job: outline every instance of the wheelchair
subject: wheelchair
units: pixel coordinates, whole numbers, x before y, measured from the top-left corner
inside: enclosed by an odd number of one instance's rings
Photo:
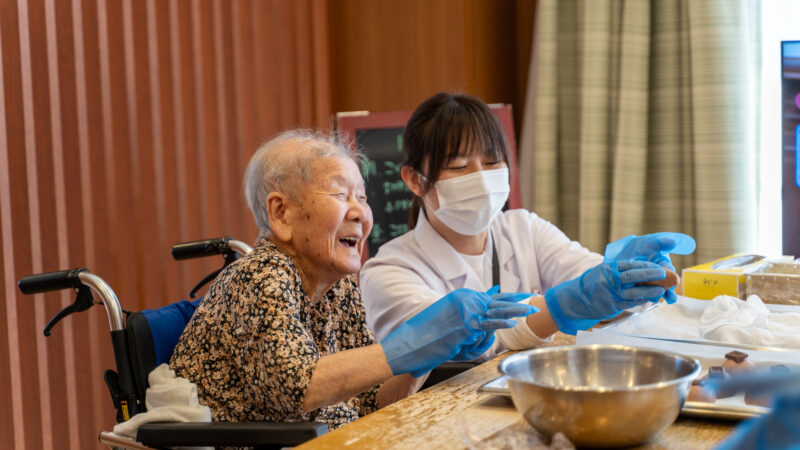
[[[49,336],[54,325],[70,314],[84,311],[95,304],[101,304],[105,307],[108,317],[116,370],[109,369],[103,374],[115,408],[117,422],[126,421],[135,415],[146,411],[145,396],[148,385],[148,374],[160,364],[167,363],[182,332],[201,300],[184,300],[157,309],[129,312],[123,310],[115,293],[105,281],[85,268],[78,268],[27,276],[19,279],[18,286],[22,294],[33,294],[72,288],[76,293],[76,300],[53,317],[44,329],[44,335]],[[140,426],[135,440],[105,431],[100,432],[99,441],[111,448],[127,448],[140,449],[189,446],[279,448],[297,445],[327,432],[327,424],[314,422],[211,422],[183,423],[148,423]],[[172,249],[173,258],[180,260],[221,254],[225,261],[223,268],[236,260],[237,256],[253,250],[246,244],[228,237],[177,244]],[[199,288],[216,277],[222,268],[205,277],[189,294],[193,298]],[[100,297],[100,302],[93,299],[92,290]]]

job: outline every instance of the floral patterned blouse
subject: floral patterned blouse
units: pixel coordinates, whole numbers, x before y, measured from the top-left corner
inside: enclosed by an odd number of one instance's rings
[[[360,293],[352,274],[337,282],[326,294],[324,299],[313,305],[303,289],[299,273],[290,257],[265,238],[260,238],[254,250],[223,270],[214,282],[184,331],[169,362],[176,374],[196,383],[201,403],[210,407],[214,421],[325,421],[332,430],[376,410],[377,386],[344,402],[320,408],[303,414],[302,405],[311,378],[319,359],[325,355],[374,343],[374,339],[366,324],[365,313]]]

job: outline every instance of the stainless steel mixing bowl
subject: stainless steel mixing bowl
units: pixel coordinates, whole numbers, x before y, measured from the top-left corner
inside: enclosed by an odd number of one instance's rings
[[[549,436],[560,431],[578,446],[609,447],[637,445],[651,440],[674,422],[687,396],[692,381],[700,374],[701,366],[697,360],[676,354],[657,350],[615,345],[578,345],[559,347],[548,347],[521,352],[508,357],[500,363],[499,371],[509,377],[508,385],[516,408],[534,428]]]

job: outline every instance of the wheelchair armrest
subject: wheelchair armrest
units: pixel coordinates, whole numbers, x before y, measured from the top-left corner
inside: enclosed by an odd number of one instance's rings
[[[245,446],[260,448],[277,448],[298,445],[308,440],[326,433],[328,429],[327,424],[316,422],[280,422],[276,423],[266,422],[188,422],[176,423],[149,423],[139,426],[137,434],[137,441],[149,447],[190,446],[235,447]]]
[[[446,362],[438,366],[432,370],[420,390],[425,389],[439,383],[474,367],[480,363],[469,361],[464,362]]]

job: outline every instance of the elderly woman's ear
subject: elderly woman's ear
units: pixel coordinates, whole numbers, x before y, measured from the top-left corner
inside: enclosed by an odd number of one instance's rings
[[[267,206],[269,217],[270,226],[273,234],[276,238],[282,242],[289,242],[292,237],[292,221],[291,219],[293,203],[286,195],[278,192],[272,192],[268,195],[267,202]]]

